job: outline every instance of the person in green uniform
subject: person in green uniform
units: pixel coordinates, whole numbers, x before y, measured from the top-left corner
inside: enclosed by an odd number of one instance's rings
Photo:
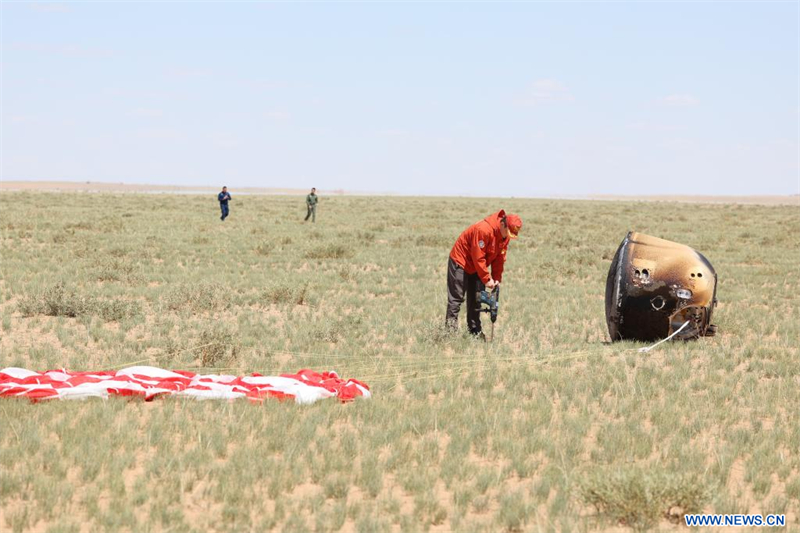
[[[313,222],[315,222],[316,214],[316,207],[318,200],[316,193],[316,188],[312,188],[310,194],[307,195],[306,199],[307,211],[307,215],[303,221],[307,221],[311,217]]]

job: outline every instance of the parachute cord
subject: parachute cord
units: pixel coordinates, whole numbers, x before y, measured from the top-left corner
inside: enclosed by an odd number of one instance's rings
[[[646,353],[650,351],[654,348],[661,344],[670,340],[683,330],[688,324],[689,326],[690,321],[686,321],[683,325],[670,335],[666,338],[650,346],[641,348],[637,351],[640,353]]]
[[[190,347],[170,353],[151,356],[147,358],[123,363],[108,367],[108,370],[115,370],[136,365],[143,363],[153,362],[160,359],[174,357],[179,354],[196,350],[216,344],[227,346],[233,346],[235,343],[218,343],[213,342],[205,344]]]

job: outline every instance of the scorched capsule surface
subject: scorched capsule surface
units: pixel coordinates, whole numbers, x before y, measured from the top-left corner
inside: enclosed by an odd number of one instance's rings
[[[605,300],[606,318],[611,341],[627,339],[643,341],[652,341],[665,338],[680,328],[684,323],[690,322],[676,337],[682,340],[714,335],[716,327],[711,324],[712,312],[716,304],[716,290],[717,276],[713,267],[702,254],[687,246],[636,232],[629,232],[618,248],[608,273]]]

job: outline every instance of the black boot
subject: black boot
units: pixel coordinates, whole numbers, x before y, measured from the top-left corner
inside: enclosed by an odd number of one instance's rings
[[[486,338],[484,333],[482,331],[478,330],[479,331],[474,331],[470,332],[474,339],[486,342]]]

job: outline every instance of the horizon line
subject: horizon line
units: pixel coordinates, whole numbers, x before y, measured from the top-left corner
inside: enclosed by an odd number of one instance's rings
[[[42,180],[0,180],[0,193],[15,191],[71,193],[78,192],[120,194],[148,194],[152,193],[201,194],[219,190],[223,186],[199,185],[155,184],[145,184],[117,182]],[[695,195],[661,194],[629,195],[602,193],[574,194],[544,194],[529,196],[497,196],[492,198],[560,200],[605,201],[626,201],[737,204],[786,205],[800,205],[800,194],[796,193],[784,195],[769,194],[729,195]],[[317,188],[317,192],[334,196],[355,196],[430,197],[490,198],[485,196],[466,194],[411,194],[387,191],[362,191],[339,189],[325,189]],[[289,195],[304,195],[310,188],[244,186],[239,188],[233,188],[232,192],[250,196]]]

